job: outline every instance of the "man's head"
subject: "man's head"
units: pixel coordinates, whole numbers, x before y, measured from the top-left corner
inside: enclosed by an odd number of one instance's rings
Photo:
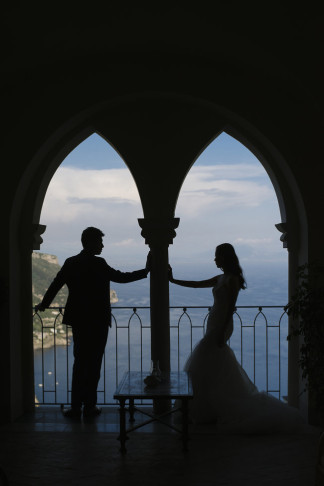
[[[88,227],[82,232],[81,239],[82,244],[84,249],[94,254],[95,255],[99,255],[101,252],[104,246],[102,240],[104,233],[100,230],[98,228],[92,227]]]

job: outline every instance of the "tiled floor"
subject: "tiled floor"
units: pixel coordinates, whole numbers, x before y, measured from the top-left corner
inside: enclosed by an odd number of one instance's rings
[[[117,407],[102,407],[102,414],[97,417],[77,420],[65,419],[59,406],[40,406],[36,408],[34,413],[26,414],[9,427],[19,430],[32,431],[63,432],[84,431],[97,433],[101,432],[114,434],[117,437],[119,433],[119,412]],[[144,433],[153,433],[166,432],[168,428],[156,422],[154,422],[138,430]],[[136,420],[136,424],[142,423],[148,419],[140,413],[136,412],[135,416]],[[147,409],[143,408],[144,412]]]
[[[190,486],[231,485],[277,485],[310,486],[314,484],[317,449],[320,430],[313,429],[301,434],[280,435],[276,434],[252,436],[218,434],[215,426],[192,427],[188,453],[184,453],[178,435],[169,428],[155,423],[139,429],[128,436],[126,455],[120,454],[118,440],[119,417],[117,408],[105,408],[101,416],[89,421],[72,421],[64,418],[59,408],[41,407],[32,414],[25,416],[13,424],[0,427],[0,461],[10,480],[9,485],[19,486],[84,485],[169,485],[173,484]],[[136,423],[146,418],[136,414]]]

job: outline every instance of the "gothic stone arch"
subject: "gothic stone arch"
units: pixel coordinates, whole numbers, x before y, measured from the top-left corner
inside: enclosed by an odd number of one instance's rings
[[[12,338],[11,360],[14,383],[11,416],[15,416],[33,407],[33,363],[31,305],[31,296],[26,289],[31,289],[30,255],[33,247],[35,234],[39,236],[43,228],[38,227],[40,210],[47,186],[56,168],[68,152],[91,133],[96,132],[110,141],[128,165],[139,191],[145,218],[140,222],[146,242],[157,252],[158,265],[151,279],[155,293],[162,297],[165,314],[161,313],[161,303],[156,320],[156,342],[163,343],[165,350],[168,345],[168,329],[165,324],[161,335],[162,322],[168,322],[167,246],[172,243],[178,221],[174,216],[178,195],[185,177],[197,156],[218,133],[225,131],[243,143],[256,155],[266,168],[276,189],[282,214],[281,228],[288,236],[290,275],[290,291],[293,290],[293,274],[298,263],[306,261],[307,249],[307,223],[302,198],[288,165],[274,145],[255,127],[239,116],[209,102],[177,95],[156,93],[148,96],[139,94],[126,98],[116,99],[105,105],[101,104],[78,114],[57,128],[47,140],[41,143],[34,137],[35,155],[27,164],[16,191],[10,226],[11,255],[10,260],[10,307],[10,331]],[[296,405],[300,384],[297,365],[298,347],[290,351],[291,358],[289,394],[291,403]],[[167,352],[161,361],[167,366]],[[161,352],[153,346],[152,353]]]

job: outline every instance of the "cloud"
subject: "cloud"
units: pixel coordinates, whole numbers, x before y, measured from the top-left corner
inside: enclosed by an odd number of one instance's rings
[[[137,243],[136,242],[134,239],[135,238],[131,238],[127,239],[119,241],[115,241],[113,244],[113,246],[123,246],[125,247],[132,246]]]
[[[209,209],[213,211],[223,211],[224,209],[236,207],[256,207],[267,201],[273,199],[274,193],[270,185],[265,182],[264,173],[264,169],[251,165],[246,164],[242,165],[222,166],[203,166],[193,167],[189,173],[183,185],[180,195],[177,208],[177,214],[189,217],[195,217],[200,213]],[[263,179],[254,181],[245,179],[254,177],[259,178],[263,174]],[[223,178],[226,174],[227,178]]]
[[[137,189],[134,181],[128,169],[85,170],[69,167],[62,167],[57,172],[52,180],[50,191],[52,193],[56,193],[59,197],[85,199],[103,199],[110,198],[125,199],[133,202],[137,202],[139,198]]]
[[[264,178],[265,174],[264,168],[258,163],[243,163],[241,164],[228,164],[206,165],[194,165],[190,171],[187,177],[192,176],[195,174],[199,174],[199,175],[202,180],[219,179],[246,179],[257,178],[261,177]]]
[[[263,245],[273,244],[273,238],[244,238],[240,237],[235,239],[235,243],[242,245],[245,245],[253,247]]]
[[[272,235],[267,237],[257,237],[253,238],[247,237],[237,237],[233,242],[238,251],[243,262],[247,262],[256,264],[262,262],[264,263],[287,262],[287,251],[282,246],[279,233],[278,233],[273,226],[272,231]]]
[[[62,167],[55,174],[49,186],[46,196],[42,212],[46,217],[47,223],[62,222],[71,222],[79,218],[85,218],[90,215],[99,213],[106,214],[114,208],[125,206],[129,209],[133,206],[139,217],[142,215],[142,211],[138,192],[134,181],[128,169],[92,170],[84,170],[76,168]]]

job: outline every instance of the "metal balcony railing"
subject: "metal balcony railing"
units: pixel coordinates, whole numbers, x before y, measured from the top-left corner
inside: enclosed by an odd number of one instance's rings
[[[234,314],[234,331],[229,343],[239,361],[251,379],[260,389],[272,394],[280,399],[285,399],[287,391],[288,346],[286,337],[288,332],[288,318],[283,306],[238,306]],[[45,314],[34,313],[34,358],[35,380],[35,401],[41,404],[70,404],[73,355],[72,329],[62,323],[64,307],[50,307]],[[98,403],[106,405],[115,405],[113,395],[119,380],[124,372],[130,370],[150,370],[150,307],[112,307],[112,326],[109,333],[98,390]],[[204,335],[209,311],[209,307],[186,306],[184,307],[170,307],[171,369],[175,371],[182,369],[194,346]],[[89,334],[91,331],[91,323],[89,323]]]

